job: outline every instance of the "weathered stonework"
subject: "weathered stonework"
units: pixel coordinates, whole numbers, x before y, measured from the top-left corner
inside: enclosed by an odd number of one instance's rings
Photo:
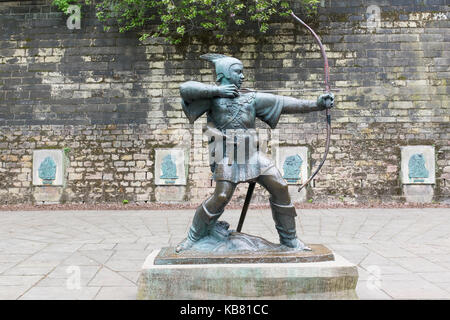
[[[137,300],[158,300],[162,299],[171,300],[185,300],[224,299],[231,300],[254,299],[293,299],[297,300],[326,299],[358,299],[355,290],[358,279],[357,267],[340,256],[336,255],[333,261],[286,263],[253,263],[231,264],[179,264],[159,265],[155,264],[155,258],[161,249],[152,252],[147,258],[142,268],[138,283]]]
[[[51,0],[0,2],[0,162],[0,204],[34,202],[32,180],[32,150],[70,148],[67,183],[60,202],[119,202],[124,201],[155,202],[154,149],[178,146],[182,142],[189,146],[189,169],[184,199],[198,204],[213,191],[208,161],[207,141],[202,135],[202,122],[191,125],[182,114],[178,90],[180,83],[189,80],[214,82],[211,66],[197,57],[206,52],[226,53],[243,60],[246,76],[245,86],[264,89],[282,88],[299,89],[291,94],[313,100],[319,93],[301,89],[322,88],[323,66],[317,46],[310,35],[293,23],[273,23],[271,31],[261,36],[255,34],[229,35],[222,41],[193,39],[178,47],[164,44],[159,38],[142,43],[132,33],[104,32],[89,6],[83,8],[81,30],[67,30],[65,16],[49,4]],[[445,0],[423,1],[370,1],[380,8],[380,20],[368,21],[366,0],[338,2],[323,1],[318,24],[313,26],[321,37],[327,50],[331,71],[331,87],[341,89],[336,95],[336,106],[332,112],[331,146],[327,161],[308,191],[308,197],[316,202],[338,201],[343,197],[355,202],[405,201],[400,178],[401,147],[409,145],[434,145],[436,154],[436,181],[433,201],[450,199],[450,135],[448,7]],[[324,153],[325,137],[324,114],[282,115],[278,131],[280,145],[309,146],[312,171]],[[253,202],[267,202],[267,194],[258,186]],[[246,188],[239,186],[233,201],[241,202],[245,196]]]

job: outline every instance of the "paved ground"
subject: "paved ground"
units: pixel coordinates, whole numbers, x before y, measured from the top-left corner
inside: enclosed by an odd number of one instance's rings
[[[194,210],[173,210],[168,211],[56,211],[0,212],[0,299],[134,299],[139,271],[144,259],[153,249],[178,243],[185,236]],[[434,209],[353,209],[299,210],[298,234],[306,243],[322,243],[358,266],[359,272],[358,294],[361,299],[450,299],[450,208]],[[250,210],[243,231],[277,242],[277,237],[269,210]],[[224,213],[223,219],[236,226],[239,214],[235,209]]]

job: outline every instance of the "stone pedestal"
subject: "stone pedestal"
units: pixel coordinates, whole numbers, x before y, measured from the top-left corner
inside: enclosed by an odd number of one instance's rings
[[[186,193],[186,187],[184,186],[156,186],[155,189],[155,198],[157,202],[169,203],[172,202],[181,202],[184,200]]]
[[[147,258],[143,266],[138,285],[137,300],[166,300],[179,299],[183,300],[196,299],[227,299],[231,300],[242,299],[358,299],[355,292],[358,276],[357,267],[338,255],[332,261],[312,262],[277,263],[246,263],[155,265],[155,260],[161,249],[152,252]]]
[[[431,203],[433,199],[434,195],[434,190],[432,185],[415,185],[409,184],[411,185],[403,185],[403,193],[407,202],[414,203]]]
[[[36,203],[43,204],[59,204],[61,201],[64,192],[64,188],[63,187],[55,186],[37,186],[33,187],[33,194],[34,200]]]

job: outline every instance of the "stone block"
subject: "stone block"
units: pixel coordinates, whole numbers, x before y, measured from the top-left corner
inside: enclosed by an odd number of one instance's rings
[[[180,202],[184,201],[185,196],[186,192],[186,187],[184,186],[178,186],[173,185],[169,186],[157,186],[155,189],[155,198],[157,202]]]
[[[61,199],[63,195],[64,188],[60,186],[35,186],[33,189],[33,195],[34,201],[37,203],[48,204],[56,204],[61,202]]]
[[[402,186],[403,192],[403,194],[405,198],[406,202],[417,203],[431,203],[433,199],[434,193],[434,189],[432,185],[420,184],[406,184]]]
[[[138,283],[137,300],[157,300],[162,299],[169,300],[178,299],[182,300],[197,299],[227,299],[231,300],[244,299],[357,299],[355,290],[358,278],[357,267],[337,254],[334,261],[330,261],[303,263],[271,263],[215,264],[155,265],[154,261],[160,250],[159,249],[152,252],[147,258],[143,266]]]

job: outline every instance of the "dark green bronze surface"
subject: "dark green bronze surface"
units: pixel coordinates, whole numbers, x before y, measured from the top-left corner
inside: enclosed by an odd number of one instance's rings
[[[268,191],[272,214],[281,244],[298,250],[309,249],[297,237],[295,223],[296,211],[289,194],[288,185],[275,165],[274,161],[259,148],[260,144],[256,132],[256,119],[259,119],[274,129],[277,125],[282,114],[299,114],[327,110],[333,107],[334,95],[327,90],[315,100],[306,100],[253,91],[245,93],[239,91],[244,80],[243,63],[238,59],[221,54],[209,53],[200,57],[215,64],[217,85],[206,84],[195,81],[188,81],[180,85],[180,90],[182,109],[191,124],[204,114],[207,115],[207,129],[205,133],[208,137],[210,165],[213,179],[216,183],[214,193],[197,208],[187,236],[175,249],[178,253],[199,247],[206,248],[206,251],[214,252],[223,247],[244,249],[249,245],[253,248],[254,243],[248,239],[240,239],[230,235],[226,227],[223,236],[216,237],[218,220],[224,211],[239,183],[250,183],[251,188],[247,195],[238,229],[241,230],[247,209],[250,202],[254,184],[258,183]],[[264,248],[256,247],[256,251],[264,252]],[[223,244],[218,243],[217,239],[223,240]],[[201,240],[206,245],[198,244]],[[328,130],[328,142],[330,130]],[[323,165],[324,159],[319,166]]]

